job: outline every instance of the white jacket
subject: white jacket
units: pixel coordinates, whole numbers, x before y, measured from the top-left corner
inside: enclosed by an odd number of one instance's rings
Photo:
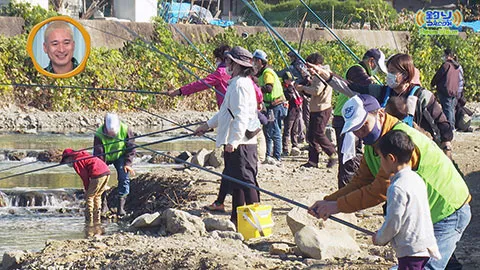
[[[258,121],[257,112],[257,104],[255,91],[251,79],[247,77],[236,76],[229,81],[224,100],[219,110],[207,123],[210,128],[217,128],[216,146],[219,147],[223,145],[230,144],[236,149],[240,144],[256,144],[257,140],[256,136],[250,139],[246,138],[245,133],[250,122],[254,121]]]

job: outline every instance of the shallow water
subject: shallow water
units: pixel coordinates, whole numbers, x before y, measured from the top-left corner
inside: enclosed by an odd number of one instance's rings
[[[87,237],[92,231],[90,227],[86,229],[80,200],[75,202],[58,202],[58,205],[42,207],[0,207],[0,261],[3,252],[11,250],[40,250],[44,247],[47,240],[77,239]],[[45,150],[53,148],[70,148],[77,149],[91,147],[93,143],[93,134],[57,134],[42,133],[38,134],[0,134],[0,149],[9,150]],[[73,169],[67,166],[59,166],[54,168],[6,179],[0,180],[0,190],[14,189],[19,190],[41,189],[45,192],[54,189],[83,188],[82,182]],[[149,148],[162,151],[197,151],[202,148],[212,149],[215,145],[211,141],[195,138],[187,139],[149,146]],[[54,163],[38,162],[31,158],[26,158],[21,161],[12,161],[4,160],[0,161],[0,178],[7,176],[54,165]],[[179,166],[177,165],[166,165],[150,164],[145,161],[150,157],[146,156],[142,159],[135,158],[133,166],[137,173],[144,173],[163,166]],[[122,229],[121,225],[114,223],[105,223],[102,227],[103,232],[108,234]],[[164,139],[169,137],[147,137],[136,140],[138,144]],[[114,166],[110,166],[112,176],[108,186],[116,186],[116,175]],[[8,169],[19,165],[23,165],[12,169]],[[142,152],[147,153],[146,150],[141,149]],[[65,213],[66,209],[70,212]]]

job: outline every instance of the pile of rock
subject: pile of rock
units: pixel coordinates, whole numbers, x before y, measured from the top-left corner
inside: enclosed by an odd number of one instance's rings
[[[226,238],[243,241],[243,236],[239,233],[236,232],[235,226],[230,220],[216,218],[212,216],[202,218],[177,209],[172,209],[170,208],[162,212],[147,213],[138,217],[131,223],[131,227],[138,229],[143,229],[147,228],[151,230],[153,228],[160,235],[169,235],[181,233],[197,236],[210,236],[216,238]]]

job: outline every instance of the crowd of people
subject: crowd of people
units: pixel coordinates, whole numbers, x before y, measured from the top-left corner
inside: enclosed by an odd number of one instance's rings
[[[213,51],[218,68],[206,78],[167,92],[171,96],[188,95],[214,87],[219,111],[205,123],[196,129],[195,134],[200,135],[216,128],[216,147],[223,147],[225,165],[223,174],[258,187],[257,175],[259,162],[281,166],[283,155],[299,155],[302,141],[308,142],[308,162],[301,167],[313,168],[338,166],[338,190],[313,204],[309,209],[310,215],[325,219],[338,212],[351,213],[384,203],[385,222],[372,239],[375,244],[383,245],[391,241],[399,259],[399,269],[444,269],[449,262],[454,264],[454,250],[471,218],[469,203],[471,198],[467,185],[451,160],[452,144],[455,129],[470,130],[465,124],[459,128],[456,110],[463,97],[463,71],[451,50],[445,50],[445,60],[430,84],[437,89],[437,96],[420,84],[420,73],[409,54],[398,53],[386,59],[381,50],[373,48],[367,51],[361,61],[349,68],[343,77],[331,71],[320,52],[306,56],[306,64],[299,60],[297,51],[288,53],[292,65],[278,74],[269,65],[269,56],[258,48],[253,53],[239,46],[233,47],[222,45]],[[132,136],[130,130],[113,114],[107,114],[104,125],[96,131],[94,156],[105,152],[101,159],[117,168],[119,191],[119,214],[123,215],[129,183],[128,175],[134,173],[131,164],[132,151],[120,151],[110,154],[113,150],[129,149],[128,144],[133,142],[112,143],[112,140],[123,140]],[[206,209],[223,212],[226,194],[232,194],[231,222],[237,223],[237,206],[260,202],[260,193],[252,188],[222,178],[218,198]],[[98,194],[108,179],[109,172],[103,167],[83,174],[70,149],[65,151],[63,162],[73,162],[75,170],[85,179],[96,179],[90,187],[84,179],[85,186],[92,198],[89,204],[89,219],[97,219],[99,203]],[[338,141],[336,147],[326,135],[326,127],[331,120]],[[386,73],[386,86],[377,82],[375,74]],[[319,158],[322,151],[328,156],[323,165]],[[334,91],[338,92],[334,108],[332,102]]]

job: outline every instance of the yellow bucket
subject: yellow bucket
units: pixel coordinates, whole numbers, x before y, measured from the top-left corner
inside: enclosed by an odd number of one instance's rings
[[[264,237],[268,236],[272,234],[272,228],[274,224],[272,220],[272,206],[255,203],[255,204],[237,207],[237,220],[238,232],[242,234],[245,240],[253,238]]]

